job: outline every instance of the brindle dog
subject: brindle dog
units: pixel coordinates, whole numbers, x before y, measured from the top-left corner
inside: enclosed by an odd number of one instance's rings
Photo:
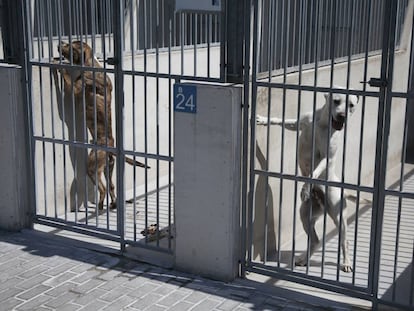
[[[114,147],[114,138],[112,132],[111,103],[113,86],[111,81],[105,72],[81,70],[68,71],[64,69],[60,71],[63,81],[65,94],[74,94],[76,100],[82,102],[84,97],[86,110],[86,124],[95,144],[107,147]],[[110,189],[111,202],[109,208],[112,209],[116,208],[116,204],[115,187],[112,181],[112,175],[115,162],[115,153],[99,149],[90,151],[87,162],[87,172],[94,185],[98,184],[99,196],[98,208],[103,210],[103,202],[105,197],[106,189],[105,185],[102,180],[102,174],[103,172],[109,185]],[[84,42],[74,40],[71,44],[62,42],[58,48],[59,53],[63,56],[65,60],[79,66],[88,67],[102,68],[101,63],[95,58],[92,48]],[[127,157],[125,157],[126,162],[131,165],[147,168],[150,168],[144,164]]]

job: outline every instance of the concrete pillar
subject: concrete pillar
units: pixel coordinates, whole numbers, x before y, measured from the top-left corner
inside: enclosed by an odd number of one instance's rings
[[[27,143],[29,140],[27,136],[26,113],[24,106],[23,94],[21,80],[21,68],[17,66],[2,64],[0,67],[0,94],[2,94],[2,113],[0,113],[0,142],[1,154],[0,169],[1,173],[0,184],[0,209],[1,213],[0,222],[0,229],[6,230],[17,231],[23,228],[29,227],[31,223],[29,199],[29,149]]]
[[[238,87],[196,84],[180,84],[181,88],[175,90],[175,105],[180,102],[182,110],[175,108],[174,119],[174,187],[175,198],[176,252],[175,265],[179,269],[216,279],[228,281],[234,279],[238,272],[238,261],[240,257],[240,198],[241,176],[240,170],[241,156],[241,112],[242,108],[241,99],[242,89]],[[195,92],[196,96],[193,101],[188,101],[191,92]]]

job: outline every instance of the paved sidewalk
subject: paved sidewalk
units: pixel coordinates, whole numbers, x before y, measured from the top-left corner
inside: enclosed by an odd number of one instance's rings
[[[153,311],[160,310],[282,310],[286,311],[299,310],[358,310],[354,307],[293,292],[274,288],[263,289],[263,284],[247,280],[237,280],[232,283],[217,282],[196,276],[154,266],[83,248],[73,243],[69,243],[63,238],[51,238],[43,233],[26,230],[19,233],[0,232],[0,310],[149,310]]]

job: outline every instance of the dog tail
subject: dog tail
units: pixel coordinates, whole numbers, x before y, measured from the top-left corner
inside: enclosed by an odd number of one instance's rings
[[[141,167],[149,169],[151,167],[149,166],[148,166],[141,162],[135,160],[128,157],[125,157],[125,161],[129,164],[135,166]]]
[[[353,202],[353,203],[357,203],[358,201],[358,200],[357,196],[353,195],[354,194],[345,193],[345,198]],[[372,204],[372,201],[368,199],[359,197],[359,204]]]

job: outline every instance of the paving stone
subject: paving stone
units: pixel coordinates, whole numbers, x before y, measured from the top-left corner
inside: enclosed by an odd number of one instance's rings
[[[11,310],[15,307],[23,303],[24,303],[24,301],[16,298],[15,297],[11,297],[11,298],[4,300],[6,301],[1,301],[1,307],[0,309],[5,310]]]
[[[102,272],[95,270],[89,270],[84,272],[78,276],[73,278],[72,281],[76,283],[82,284],[82,283],[86,282],[95,277],[97,277],[102,274]]]
[[[156,305],[154,305],[149,307],[144,311],[162,311],[167,310],[167,308],[162,306]]]
[[[160,305],[168,307],[173,305],[178,302],[184,299],[187,295],[178,291],[174,291],[167,296],[161,299],[158,303]],[[160,293],[157,289],[157,293],[160,294]]]
[[[132,290],[124,287],[119,287],[105,292],[107,293],[103,295],[99,298],[102,300],[109,302],[113,302],[113,301],[118,299],[124,295],[128,295]]]
[[[76,264],[72,262],[67,262],[63,264],[56,267],[52,269],[48,269],[45,273],[42,274],[53,276],[56,276],[61,274],[71,269],[76,266]]]
[[[1,282],[0,283],[0,292],[11,287],[13,287],[22,282],[22,279],[17,277],[12,277],[8,279],[7,280],[7,281],[5,280]]]
[[[207,295],[201,292],[197,292],[195,291],[185,298],[185,301],[192,303],[196,303],[206,298],[207,296]]]
[[[95,300],[93,301],[92,301],[87,305],[80,309],[80,310],[95,311],[99,310],[107,306],[107,303],[104,302],[100,300]]]
[[[133,305],[132,303],[132,307],[138,308],[141,310],[143,310],[147,308],[152,305],[156,304],[162,297],[161,295],[158,295],[154,293],[149,293],[141,298],[136,302]]]
[[[145,284],[138,288],[129,292],[128,295],[135,298],[141,298],[148,294],[149,293],[156,290],[159,287],[155,285],[150,283],[145,283]]]
[[[100,279],[106,281],[111,281],[115,278],[120,275],[120,272],[116,270],[109,270],[96,276],[97,279]]]
[[[69,292],[67,293],[65,293],[57,297],[52,299],[45,303],[45,305],[52,308],[56,308],[73,300],[79,297],[79,293]]]
[[[41,275],[44,277],[48,278],[45,282],[44,280],[44,284],[50,286],[58,286],[63,283],[68,281],[71,280],[77,276],[75,273],[68,271],[65,272],[55,277],[53,277],[51,278],[45,275]]]
[[[70,303],[66,303],[68,304],[65,304],[61,306],[59,306],[58,311],[76,311],[81,309],[83,307],[81,306]]]
[[[92,279],[84,283],[73,288],[72,290],[75,292],[82,294],[86,293],[99,286],[103,284],[103,281],[101,280],[96,279]]]
[[[55,297],[59,296],[64,293],[67,292],[71,291],[73,288],[77,286],[77,284],[70,282],[66,282],[61,284],[56,287],[54,287],[45,293],[48,295]]]
[[[191,310],[198,311],[210,311],[216,308],[220,303],[221,302],[216,300],[210,299],[208,298],[195,305],[193,309]]]
[[[166,283],[166,284],[161,285],[158,289],[157,287],[157,292],[158,294],[166,296],[176,291],[181,288],[176,285]],[[189,292],[188,291],[184,291],[186,292],[180,290],[180,291],[183,295],[188,296],[189,294]]]
[[[123,309],[132,304],[136,302],[137,300],[129,296],[124,295],[116,300],[113,301],[113,302],[103,309],[103,310],[108,311],[117,311]]]
[[[73,300],[73,303],[84,306],[90,303],[90,301],[95,300],[101,297],[107,293],[109,293],[105,290],[99,289],[100,288],[96,288],[86,294],[83,294],[81,295],[77,298]]]
[[[122,285],[125,287],[129,287],[128,288],[134,289],[138,288],[142,286],[149,281],[148,280],[148,279],[144,277],[135,277],[132,279],[130,279]]]
[[[236,300],[226,299],[225,301],[220,304],[217,308],[217,309],[225,311],[228,311],[236,309],[237,307],[241,305],[241,302]]]
[[[43,265],[39,265],[31,269],[25,271],[20,274],[19,273],[19,277],[26,279],[30,278],[34,276],[45,272],[51,268],[48,267]]]
[[[20,310],[36,310],[42,305],[52,299],[50,296],[42,295],[40,295],[30,300],[23,304],[20,305],[15,309]]]
[[[121,286],[128,281],[128,278],[120,276],[119,276],[115,278],[110,282],[106,282],[99,288],[104,289],[109,291],[113,289]]]
[[[16,287],[11,287],[7,289],[0,292],[0,302],[8,299],[15,296],[21,292],[21,289],[20,289]]]
[[[173,306],[167,309],[169,311],[183,311],[190,310],[193,306],[194,308],[194,304],[186,301],[182,301],[180,302],[179,302]]]
[[[34,287],[18,295],[16,297],[24,300],[28,300],[49,290],[51,287],[44,285],[40,284],[40,285]]]
[[[91,264],[87,263],[82,263],[73,267],[70,271],[79,274],[81,274],[86,271],[93,269],[95,266]]]

